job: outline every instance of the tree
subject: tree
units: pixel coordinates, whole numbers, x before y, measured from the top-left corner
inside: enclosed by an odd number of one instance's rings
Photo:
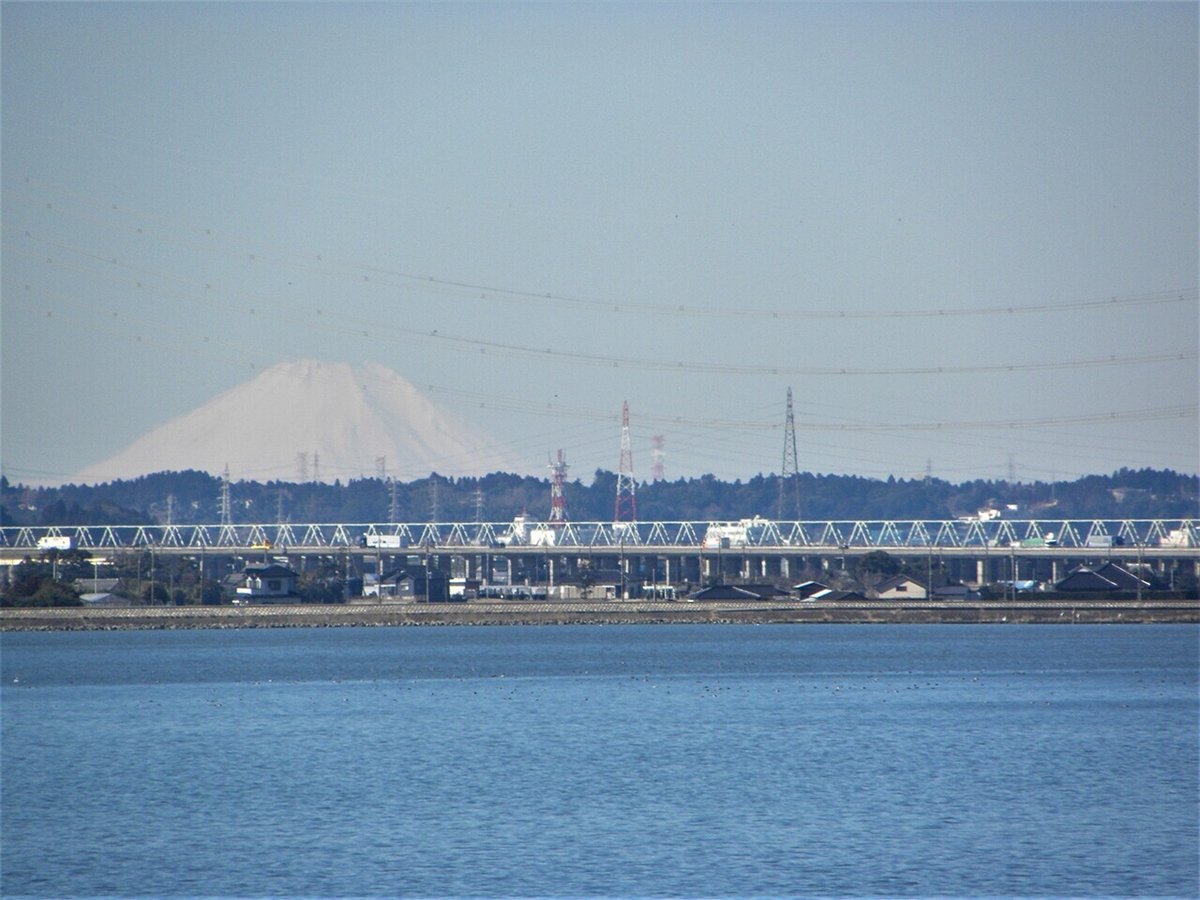
[[[0,600],[0,604],[7,606],[47,607],[58,606],[82,606],[79,593],[69,582],[53,577],[53,563],[27,558],[14,568],[10,584]]]
[[[901,562],[884,551],[872,551],[859,559],[856,565],[856,570],[860,573],[874,573],[885,577],[889,577],[899,573],[901,569]]]
[[[322,559],[314,569],[301,575],[297,581],[296,590],[302,602],[322,604],[341,603],[345,602],[345,580],[347,576],[347,560],[343,557],[328,557]]]
[[[206,578],[196,584],[193,589],[193,596],[201,605],[210,606],[221,605],[223,598],[221,587],[218,581]]]
[[[336,576],[327,576],[317,572],[302,576],[297,583],[297,591],[303,603],[326,604],[344,603],[345,598],[343,580]]]
[[[854,573],[856,582],[867,596],[871,596],[878,584],[901,571],[901,562],[884,551],[872,551],[858,560],[854,566]]]
[[[153,582],[144,585],[141,594],[141,598],[143,602],[149,605],[167,605],[171,603],[172,599],[170,594],[166,586],[160,582]]]

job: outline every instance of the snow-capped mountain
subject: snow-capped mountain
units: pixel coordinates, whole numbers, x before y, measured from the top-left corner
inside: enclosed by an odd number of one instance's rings
[[[194,469],[220,475],[227,465],[233,480],[334,481],[379,474],[381,459],[387,474],[407,481],[435,472],[446,476],[480,475],[496,471],[517,471],[507,449],[425,397],[414,385],[392,370],[377,364],[360,366],[307,360],[278,364],[190,412],[151,431],[114,456],[80,471],[73,480],[81,484],[133,478],[160,471]]]

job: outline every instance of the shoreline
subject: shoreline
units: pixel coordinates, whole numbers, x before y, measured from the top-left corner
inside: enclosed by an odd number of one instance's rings
[[[1106,600],[1081,600],[1077,602],[876,602],[846,604],[805,602],[732,604],[727,602],[695,603],[634,602],[510,603],[503,602],[316,605],[269,605],[230,607],[116,607],[0,608],[0,632],[186,629],[531,625],[704,624],[1097,624],[1200,623],[1200,600],[1130,602]]]

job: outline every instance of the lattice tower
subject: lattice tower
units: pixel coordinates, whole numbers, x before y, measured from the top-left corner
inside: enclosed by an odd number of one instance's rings
[[[665,480],[665,462],[664,439],[663,435],[656,435],[652,437],[652,448],[651,452],[652,460],[652,482],[660,482]]]
[[[787,389],[786,413],[783,456],[779,480],[779,490],[776,519],[780,521],[788,519],[798,520],[800,516],[800,492],[792,388]]]
[[[561,524],[567,522],[567,506],[564,491],[568,469],[565,459],[564,451],[560,448],[557,452],[557,462],[551,462],[547,465],[551,472],[551,504],[549,520],[550,524]]]
[[[222,475],[219,499],[219,505],[221,520],[221,525],[226,526],[232,524],[231,505],[230,474],[228,464],[226,464]]]
[[[393,524],[399,522],[398,493],[397,483],[394,476],[388,478],[389,498],[389,514],[388,519],[389,523]]]
[[[617,478],[614,517],[615,522],[627,521],[632,522],[637,521],[636,495],[636,487],[634,479],[629,427],[629,409],[627,400],[623,405],[620,461]]]

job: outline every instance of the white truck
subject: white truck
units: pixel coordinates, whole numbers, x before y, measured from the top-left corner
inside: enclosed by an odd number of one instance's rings
[[[750,530],[762,521],[759,517],[738,520],[738,522],[713,522],[708,525],[703,542],[704,549],[736,548],[745,546],[749,543]]]
[[[1188,529],[1180,528],[1182,529],[1174,529],[1160,539],[1160,545],[1164,547],[1181,548],[1189,548],[1193,545],[1191,535]]]
[[[367,534],[360,539],[360,543],[362,547],[381,549],[401,549],[403,546],[401,535]]]
[[[74,539],[69,536],[57,535],[59,536],[45,536],[38,539],[36,548],[40,551],[47,551],[51,550],[66,551],[73,549],[74,545]]]

